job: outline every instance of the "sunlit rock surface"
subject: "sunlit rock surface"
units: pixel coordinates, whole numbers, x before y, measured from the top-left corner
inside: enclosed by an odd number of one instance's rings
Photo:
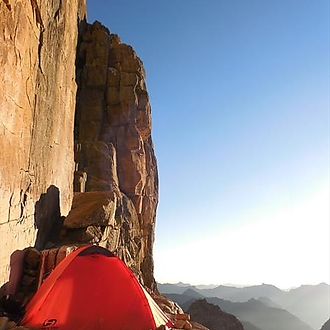
[[[84,18],[86,8],[84,0],[60,0],[48,1],[32,0],[28,1],[12,0],[1,0],[0,5],[0,68],[0,222],[0,285],[8,278],[10,254],[14,251],[36,243],[40,249],[45,245],[53,221],[57,221],[60,215],[67,215],[71,207],[73,192],[74,157],[73,153],[74,143],[73,135],[76,98],[76,74],[75,65],[78,34],[78,22]]]
[[[87,27],[80,39],[77,60],[78,93],[75,123],[75,160],[76,164],[75,181],[75,191],[84,195],[93,192],[111,192],[111,202],[107,207],[110,213],[106,217],[106,222],[81,226],[89,230],[90,240],[85,236],[89,242],[98,243],[116,252],[138,274],[145,285],[152,289],[156,288],[153,276],[153,259],[152,252],[154,237],[156,211],[158,200],[158,183],[157,168],[151,136],[151,112],[148,94],[146,88],[144,67],[131,46],[122,43],[117,35],[110,34],[109,30],[96,21]],[[69,229],[69,220],[65,219],[64,226]],[[83,196],[76,194],[75,199],[82,200]],[[105,195],[99,193],[100,199]],[[93,237],[92,230],[97,232]],[[73,217],[70,213],[69,219]]]
[[[45,2],[32,0],[25,4],[20,1],[2,1],[0,3],[1,15],[0,19],[1,37],[0,63],[2,69],[0,73],[0,228],[1,232],[0,269],[1,284],[8,278],[10,254],[15,250],[33,246],[40,250],[65,244],[88,243],[97,243],[113,250],[134,270],[146,286],[152,289],[156,288],[153,276],[153,258],[152,254],[158,193],[157,167],[151,136],[151,112],[143,65],[131,46],[121,43],[119,38],[97,22],[91,25],[85,23],[86,5],[83,0]]]

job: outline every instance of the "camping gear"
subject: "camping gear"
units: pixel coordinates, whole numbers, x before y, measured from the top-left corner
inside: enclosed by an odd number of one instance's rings
[[[26,312],[19,325],[40,329],[79,330],[152,330],[162,325],[172,328],[172,323],[162,311],[125,264],[115,255],[102,247],[90,245],[78,249],[70,254],[63,260],[59,264],[45,280],[26,307]]]

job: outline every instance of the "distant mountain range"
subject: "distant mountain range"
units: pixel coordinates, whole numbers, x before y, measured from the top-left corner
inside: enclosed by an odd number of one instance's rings
[[[183,309],[187,310],[190,304],[197,299],[206,298],[208,302],[218,305],[223,310],[236,316],[243,324],[246,330],[319,330],[322,326],[330,317],[330,286],[324,282],[317,285],[305,285],[289,291],[284,291],[272,285],[264,284],[255,286],[243,287],[227,286],[221,285],[216,287],[200,286],[192,286],[183,283],[173,284],[158,284],[159,291],[180,305]]]

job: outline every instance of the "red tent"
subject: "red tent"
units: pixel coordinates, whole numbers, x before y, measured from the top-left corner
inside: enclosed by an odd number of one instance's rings
[[[20,324],[39,329],[78,330],[146,330],[154,329],[161,325],[172,326],[170,321],[150,296],[139,283],[133,274],[121,260],[108,250],[97,246],[87,246],[78,249],[65,258],[53,271],[44,282],[26,307],[26,312]]]

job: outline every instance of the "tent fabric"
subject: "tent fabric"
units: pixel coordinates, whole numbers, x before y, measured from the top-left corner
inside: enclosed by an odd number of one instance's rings
[[[87,246],[78,249],[66,257],[53,271],[44,282],[26,307],[26,312],[19,325],[33,327],[39,329],[79,330],[152,330],[162,325],[169,327],[173,326],[171,322],[141,285],[130,270],[121,260],[108,250],[97,246]]]

